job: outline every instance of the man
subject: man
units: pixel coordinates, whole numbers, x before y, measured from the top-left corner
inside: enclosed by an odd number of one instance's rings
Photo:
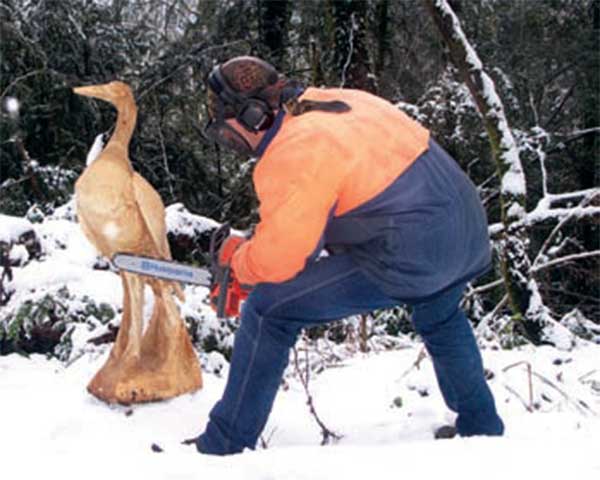
[[[357,90],[302,88],[278,74],[270,64],[253,57],[237,57],[215,68],[208,78],[209,116],[206,135],[224,146],[259,159],[253,178],[260,205],[260,221],[251,240],[230,236],[220,251],[221,262],[232,266],[235,282],[254,287],[243,306],[240,326],[235,337],[230,371],[223,397],[212,409],[206,431],[195,440],[199,452],[222,455],[253,449],[270,413],[291,350],[301,329],[348,316],[405,303],[412,306],[414,327],[426,343],[446,405],[457,413],[456,428],[459,435],[502,435],[504,428],[484,377],[481,357],[468,320],[458,306],[466,283],[490,268],[490,255],[486,216],[475,188],[455,162],[431,139],[428,131],[382,98]],[[323,247],[331,254],[317,259]]]

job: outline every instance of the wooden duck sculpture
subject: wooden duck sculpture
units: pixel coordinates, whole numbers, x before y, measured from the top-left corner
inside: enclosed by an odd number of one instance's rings
[[[121,326],[108,360],[88,385],[88,391],[105,402],[126,404],[160,400],[199,389],[202,385],[200,366],[174,299],[174,293],[183,300],[183,293],[179,284],[121,272],[124,296]],[[75,189],[78,220],[85,235],[102,254],[109,258],[119,251],[170,260],[171,256],[166,236],[165,209],[159,195],[147,181],[132,169],[128,155],[128,149],[137,118],[137,110],[131,90],[125,83],[114,81],[107,84],[74,88],[75,93],[104,100],[114,105],[118,112],[117,123],[114,133],[101,153],[85,170],[76,182]],[[154,303],[152,315],[145,332],[143,326],[144,285],[149,285],[154,295]]]

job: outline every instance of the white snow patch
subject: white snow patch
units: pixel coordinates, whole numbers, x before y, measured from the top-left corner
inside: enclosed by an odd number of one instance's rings
[[[175,233],[180,233],[192,236],[197,235],[205,231],[220,227],[219,223],[209,218],[192,214],[186,209],[182,203],[176,203],[166,207],[166,223],[168,231]]]
[[[94,141],[87,155],[86,160],[86,164],[88,166],[96,160],[102,151],[104,147],[103,134],[100,134],[96,136]]]
[[[0,214],[0,241],[10,243],[16,241],[24,233],[33,229],[33,225],[27,220],[23,218]]]
[[[414,348],[358,357],[337,368],[312,377],[310,388],[319,415],[328,427],[344,436],[337,444],[321,447],[319,428],[309,414],[303,389],[297,380],[289,380],[287,390],[280,391],[264,434],[270,448],[223,458],[199,455],[193,446],[180,445],[183,439],[194,437],[204,429],[210,409],[219,398],[224,387],[224,377],[205,372],[203,390],[164,402],[126,407],[106,405],[87,394],[86,385],[105,360],[107,354],[94,358],[83,356],[69,367],[35,354],[29,359],[13,355],[0,357],[0,389],[2,396],[0,449],[3,453],[3,472],[17,474],[26,462],[28,476],[34,479],[55,468],[62,479],[79,479],[84,470],[86,478],[102,480],[113,477],[116,467],[122,478],[174,479],[217,478],[221,480],[330,480],[397,479],[398,475],[431,478],[460,477],[466,480],[521,478],[570,479],[576,471],[578,479],[593,479],[600,473],[600,458],[596,452],[600,434],[600,418],[584,414],[574,406],[579,399],[600,411],[600,396],[592,394],[592,382],[600,379],[600,374],[588,375],[584,384],[577,379],[597,367],[598,348],[581,349],[568,354],[549,348],[483,351],[486,367],[496,374],[490,383],[507,430],[504,438],[477,437],[442,441],[432,440],[432,429],[452,418],[442,403],[429,360],[403,378],[401,373],[414,362],[420,346]],[[557,390],[544,382],[544,378],[570,396],[567,400]],[[151,452],[153,442],[165,450],[159,454]],[[528,364],[532,367],[532,392],[529,388]],[[403,399],[401,408],[392,406],[396,397]],[[36,462],[30,462],[31,451],[36,452]],[[534,412],[525,410],[531,399]],[[44,408],[40,408],[40,393],[44,399]]]
[[[18,99],[14,97],[10,96],[4,100],[4,107],[10,117],[14,118],[18,116],[19,115],[20,107],[20,103]]]
[[[514,195],[525,195],[526,188],[525,187],[525,181],[524,176],[522,171],[510,168],[510,169],[506,171],[502,178],[501,183],[501,188],[503,192],[510,193]]]
[[[510,206],[507,211],[507,214],[508,218],[518,219],[522,219],[526,215],[526,211],[525,210],[519,203],[515,201]]]
[[[20,265],[24,265],[29,259],[29,253],[24,245],[16,245],[11,248],[9,254],[9,258],[12,264]]]

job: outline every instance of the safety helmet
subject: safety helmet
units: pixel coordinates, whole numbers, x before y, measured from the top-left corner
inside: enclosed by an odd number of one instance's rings
[[[266,130],[272,125],[274,119],[275,111],[279,108],[281,92],[286,84],[286,78],[278,73],[272,65],[258,58],[249,56],[240,56],[214,67],[207,79],[208,92],[207,96],[208,122],[204,130],[205,136],[223,146],[247,155],[251,155],[255,153],[244,137],[226,122],[227,119],[235,118],[243,128],[250,132],[255,133]]]

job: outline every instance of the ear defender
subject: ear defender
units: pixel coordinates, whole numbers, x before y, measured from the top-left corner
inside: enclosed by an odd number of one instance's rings
[[[273,111],[265,101],[255,98],[248,98],[241,107],[236,117],[239,123],[247,130],[254,133],[268,129],[272,125],[274,116]]]
[[[273,109],[269,106],[267,102],[257,97],[244,95],[237,92],[231,88],[221,72],[221,66],[217,65],[213,69],[208,78],[208,85],[218,96],[221,101],[228,105],[232,106],[236,114],[234,118],[248,131],[254,133],[268,129],[272,125],[274,117]]]

